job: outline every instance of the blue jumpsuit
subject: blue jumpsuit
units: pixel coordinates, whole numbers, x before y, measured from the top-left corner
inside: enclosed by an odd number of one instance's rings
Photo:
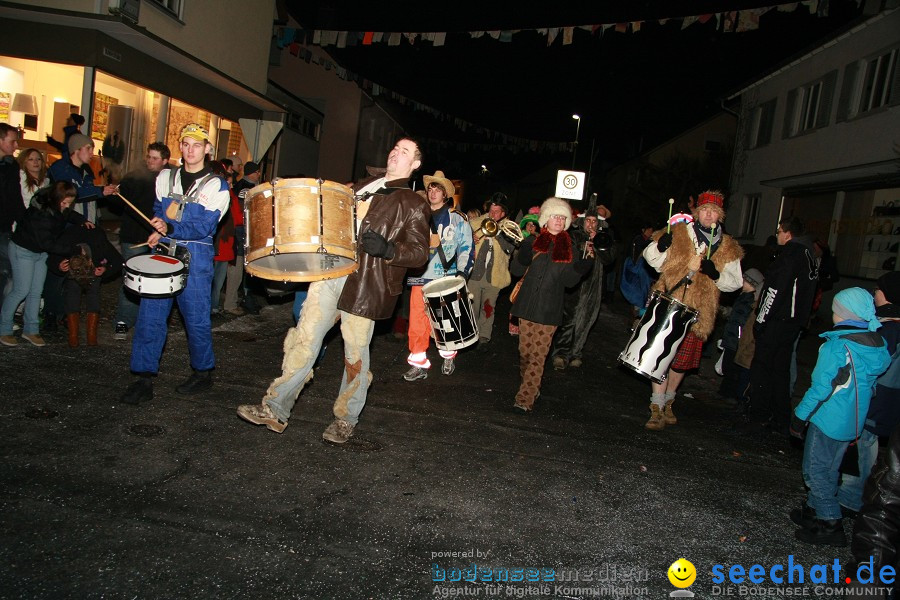
[[[180,220],[166,217],[166,210],[182,192],[181,169],[177,169],[174,180],[167,170],[162,171],[156,182],[156,199],[153,214],[171,224],[170,237],[161,239],[164,244],[175,243],[186,248],[191,254],[188,278],[184,290],[173,298],[142,298],[132,344],[131,372],[157,374],[162,351],[167,335],[167,322],[173,303],[176,299],[185,324],[189,348],[191,367],[198,371],[212,370],[215,365],[212,343],[210,315],[210,291],[212,282],[214,249],[212,242],[219,221],[228,209],[229,195],[227,182],[218,177],[199,177],[184,196],[185,202]]]

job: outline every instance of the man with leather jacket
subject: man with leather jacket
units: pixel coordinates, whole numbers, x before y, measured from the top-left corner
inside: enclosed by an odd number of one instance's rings
[[[403,289],[407,269],[423,265],[428,258],[430,229],[430,210],[426,201],[408,187],[408,181],[413,172],[421,166],[421,152],[415,140],[404,138],[399,140],[389,154],[385,174],[353,185],[357,201],[357,215],[365,214],[360,221],[357,248],[358,270],[352,274],[311,284],[298,325],[289,331],[284,342],[283,373],[270,384],[261,404],[239,406],[237,412],[241,418],[279,433],[284,431],[297,397],[312,376],[312,369],[326,334],[339,319],[344,345],[344,370],[340,389],[333,408],[335,419],[322,434],[324,440],[338,444],[346,443],[352,435],[366,401],[368,388],[371,382],[369,346],[373,333],[375,320],[389,318]]]

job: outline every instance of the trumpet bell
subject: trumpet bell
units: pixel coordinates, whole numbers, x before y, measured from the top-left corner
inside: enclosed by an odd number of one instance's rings
[[[483,221],[483,222],[480,228],[481,234],[487,237],[492,237],[496,236],[499,231],[498,223],[492,219],[488,218]]]

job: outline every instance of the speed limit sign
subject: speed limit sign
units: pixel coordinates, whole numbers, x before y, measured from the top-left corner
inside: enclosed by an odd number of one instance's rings
[[[585,177],[585,172],[569,171],[559,170],[557,175],[556,194],[557,197],[570,200],[583,200]]]

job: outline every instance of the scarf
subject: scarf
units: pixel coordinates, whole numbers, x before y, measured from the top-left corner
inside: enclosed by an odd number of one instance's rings
[[[550,251],[552,245],[552,252],[551,257],[553,262],[560,263],[571,263],[573,258],[572,253],[572,246],[571,239],[568,233],[564,231],[556,235],[550,234],[545,226],[543,227],[539,235],[532,246],[535,253],[546,253]]]
[[[717,224],[714,236],[711,228],[703,227],[698,220],[693,221],[694,232],[699,243],[706,243],[707,246],[712,248],[713,253],[722,241],[722,227]]]

